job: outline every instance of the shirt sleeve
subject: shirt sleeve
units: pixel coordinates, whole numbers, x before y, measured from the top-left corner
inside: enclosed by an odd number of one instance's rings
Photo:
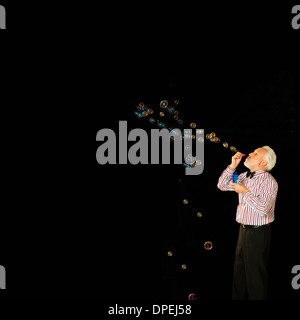
[[[258,196],[255,196],[249,191],[246,192],[243,197],[243,201],[245,201],[260,215],[265,215],[269,213],[271,209],[275,206],[276,196],[277,198],[278,187],[277,183],[268,179],[267,179],[261,183],[260,192]]]
[[[234,171],[230,169],[229,165],[223,172],[220,177],[218,181],[217,187],[221,190],[224,191],[233,191],[233,190],[230,186],[230,184],[234,181],[232,180],[232,176],[234,172]]]

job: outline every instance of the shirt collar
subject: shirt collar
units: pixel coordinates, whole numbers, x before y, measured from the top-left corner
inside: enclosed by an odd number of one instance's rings
[[[254,172],[254,177],[264,173],[267,171],[264,170],[259,170]]]

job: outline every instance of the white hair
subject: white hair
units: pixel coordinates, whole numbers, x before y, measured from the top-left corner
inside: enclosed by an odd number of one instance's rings
[[[266,170],[269,171],[275,166],[277,157],[273,149],[268,146],[263,146],[262,148],[266,150],[267,150],[267,152],[264,157],[263,160],[267,161]]]

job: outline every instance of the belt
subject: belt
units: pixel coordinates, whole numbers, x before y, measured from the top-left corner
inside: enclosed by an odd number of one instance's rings
[[[270,224],[263,225],[261,226],[251,225],[247,225],[241,224],[242,228],[245,229],[254,229],[264,227],[270,226]]]

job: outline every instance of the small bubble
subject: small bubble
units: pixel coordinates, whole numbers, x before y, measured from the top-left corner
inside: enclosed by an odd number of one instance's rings
[[[206,243],[205,241],[204,248],[207,250],[211,250],[213,246],[212,242],[208,241]]]
[[[162,108],[166,108],[168,105],[168,101],[166,100],[162,100],[160,103],[160,107]]]
[[[188,300],[197,300],[197,298],[196,294],[192,293],[188,296]]]

